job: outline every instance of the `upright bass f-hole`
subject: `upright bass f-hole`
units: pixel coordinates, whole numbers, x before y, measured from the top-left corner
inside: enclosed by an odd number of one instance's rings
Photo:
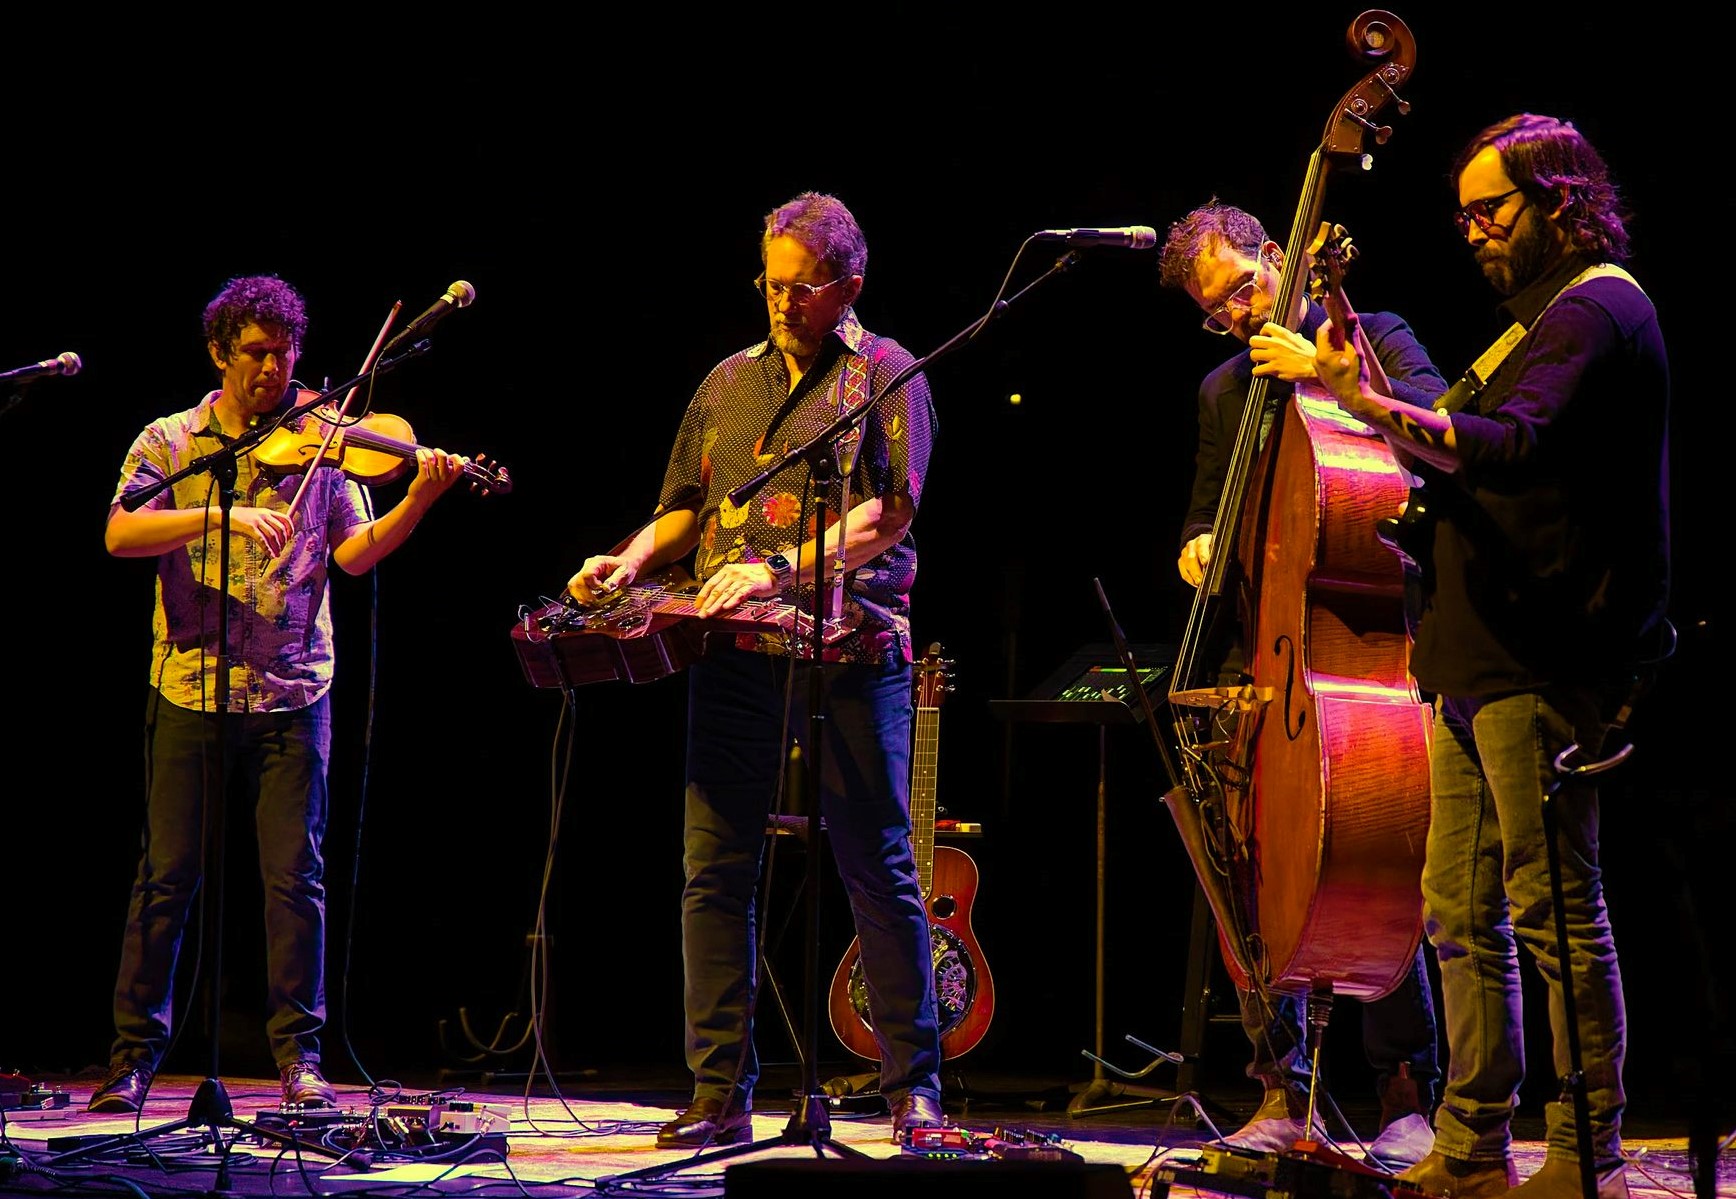
[[[1276,656],[1286,661],[1284,696],[1285,733],[1288,740],[1295,741],[1300,737],[1307,720],[1306,708],[1294,703],[1294,690],[1298,675],[1294,643],[1287,633],[1275,639],[1273,650]],[[1291,717],[1292,710],[1295,714],[1293,723]]]

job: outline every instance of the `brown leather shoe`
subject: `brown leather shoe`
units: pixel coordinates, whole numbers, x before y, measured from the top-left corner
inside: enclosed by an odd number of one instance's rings
[[[280,1068],[282,1099],[284,1106],[309,1108],[337,1106],[336,1089],[322,1076],[319,1061],[309,1058],[301,1058]]]
[[[656,1144],[660,1148],[698,1149],[710,1145],[725,1145],[748,1141],[752,1135],[752,1107],[732,1108],[726,1112],[724,1102],[715,1098],[696,1098],[675,1120],[663,1125],[658,1131]]]
[[[942,1128],[946,1123],[940,1100],[936,1097],[922,1092],[909,1091],[897,1097],[891,1105],[892,1119],[892,1142],[902,1143],[907,1131],[922,1128]]]
[[[1511,1192],[1513,1199],[1581,1199],[1584,1193],[1578,1160],[1547,1156],[1544,1164],[1529,1178]],[[1596,1192],[1598,1199],[1629,1199],[1629,1191],[1625,1176],[1625,1164],[1619,1164],[1598,1173]]]
[[[101,1113],[137,1113],[142,1106],[154,1076],[154,1069],[142,1062],[122,1060],[111,1063],[104,1079],[93,1093],[87,1105],[87,1111]]]
[[[1438,1151],[1432,1151],[1418,1163],[1398,1176],[1398,1181],[1420,1192],[1449,1199],[1495,1199],[1519,1184],[1515,1161],[1510,1156],[1499,1160],[1483,1160],[1473,1161],[1452,1157]]]

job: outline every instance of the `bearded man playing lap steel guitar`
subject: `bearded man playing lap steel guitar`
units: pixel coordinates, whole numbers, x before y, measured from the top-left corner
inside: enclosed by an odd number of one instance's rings
[[[1312,334],[1327,318],[1323,307],[1306,301],[1298,334],[1285,327],[1271,310],[1285,255],[1252,214],[1213,199],[1171,224],[1159,257],[1160,283],[1184,291],[1206,315],[1204,329],[1218,335],[1232,334],[1247,346],[1208,374],[1199,387],[1196,469],[1177,568],[1188,584],[1198,587],[1213,553],[1212,532],[1229,462],[1255,373],[1285,384],[1314,380]],[[1382,1121],[1367,1151],[1388,1168],[1408,1168],[1430,1150],[1429,1115],[1438,1073],[1433,998],[1421,945],[1404,982],[1389,995],[1362,1005],[1364,1051],[1376,1075]],[[1246,1073],[1263,1084],[1263,1101],[1245,1125],[1222,1141],[1231,1147],[1263,1152],[1288,1150],[1295,1141],[1325,1138],[1305,1128],[1309,1067],[1301,1001],[1289,995],[1264,995],[1251,988],[1238,990],[1243,1027],[1254,1048]],[[1448,388],[1406,322],[1389,312],[1364,314],[1362,326],[1395,393],[1425,405]],[[1241,683],[1239,630],[1220,631],[1221,673],[1226,683]]]
[[[918,564],[910,529],[926,477],[934,421],[926,378],[918,372],[881,395],[915,360],[899,343],[864,330],[852,307],[863,287],[867,245],[853,214],[833,195],[802,193],[765,216],[755,292],[767,315],[769,336],[713,367],[690,401],[669,459],[657,516],[620,549],[586,559],[567,587],[580,605],[599,606],[641,577],[694,553],[697,617],[726,616],[752,600],[780,597],[812,613],[816,558],[826,579],[828,621],[839,613],[855,632],[824,649],[825,741],[805,754],[820,761],[819,809],[856,923],[879,1047],[881,1092],[892,1107],[894,1141],[909,1129],[942,1125],[939,1030],[925,901],[910,844],[913,649],[909,593]],[[689,669],[683,927],[687,1062],[694,1079],[691,1105],[657,1134],[659,1147],[688,1148],[748,1141],[759,1065],[753,1041],[758,883],[768,824],[795,732],[807,726],[811,642],[772,633],[716,630]],[[810,467],[798,450],[872,397],[878,402],[840,443],[831,490],[845,484],[822,543],[811,523]],[[778,468],[753,495],[730,497],[776,463]]]

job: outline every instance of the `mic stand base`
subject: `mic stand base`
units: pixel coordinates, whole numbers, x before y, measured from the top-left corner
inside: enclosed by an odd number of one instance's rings
[[[208,1076],[199,1085],[183,1118],[151,1129],[121,1134],[83,1146],[48,1159],[43,1165],[56,1168],[81,1158],[91,1157],[117,1147],[191,1129],[209,1129],[219,1160],[218,1171],[211,1194],[233,1194],[229,1187],[229,1158],[234,1137],[227,1140],[220,1133],[225,1129],[234,1130],[281,1146],[295,1153],[309,1152],[340,1160],[347,1156],[345,1152],[235,1118],[233,1105],[220,1079]]]
[[[806,1147],[812,1149],[816,1157],[825,1158],[828,1151],[842,1160],[877,1160],[870,1154],[832,1138],[826,1096],[822,1093],[808,1093],[800,1098],[783,1131],[777,1136],[702,1152],[676,1163],[649,1167],[628,1173],[598,1178],[598,1194],[626,1193],[616,1191],[619,1185],[669,1177],[674,1172],[779,1147]]]

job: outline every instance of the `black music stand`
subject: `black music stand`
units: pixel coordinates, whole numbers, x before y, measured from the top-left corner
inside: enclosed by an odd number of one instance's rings
[[[1096,643],[1083,646],[1023,698],[990,700],[989,709],[1002,720],[1094,724],[1098,730],[1098,765],[1096,795],[1094,1048],[1081,1052],[1094,1063],[1091,1082],[1074,1086],[1067,1113],[1077,1117],[1177,1098],[1191,1089],[1191,1074],[1204,1042],[1204,996],[1208,955],[1190,949],[1182,1027],[1182,1053],[1170,1054],[1128,1037],[1130,1042],[1154,1055],[1153,1061],[1139,1072],[1123,1071],[1104,1060],[1107,803],[1107,733],[1111,725],[1137,725],[1145,722],[1145,708],[1114,644]],[[1139,671],[1139,684],[1147,695],[1164,700],[1175,655],[1173,646],[1149,644],[1130,646]],[[1165,1061],[1179,1065],[1178,1090],[1172,1091],[1135,1083]],[[1196,918],[1189,936],[1196,942],[1211,931]],[[1127,1081],[1107,1078],[1106,1068]]]

